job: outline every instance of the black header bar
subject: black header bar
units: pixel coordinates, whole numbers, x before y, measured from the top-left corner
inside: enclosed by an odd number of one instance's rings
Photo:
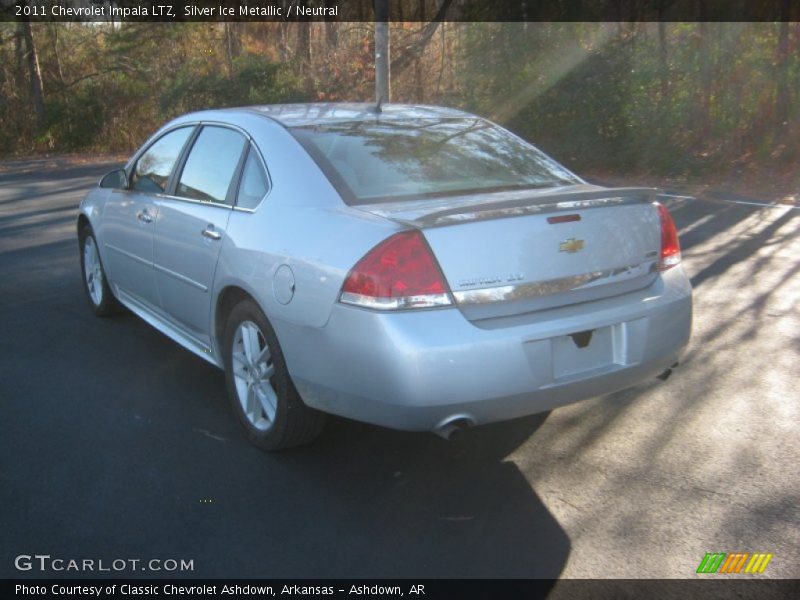
[[[790,1],[787,15],[785,0],[521,0],[511,1],[489,0],[445,0],[424,3],[424,12],[420,13],[421,3],[413,0],[389,0],[389,21],[426,22],[437,20],[452,22],[566,22],[696,21],[765,22],[787,20],[800,20],[800,5]],[[374,20],[373,0],[8,0],[0,0],[0,20],[125,22],[238,21],[289,21],[366,22]]]

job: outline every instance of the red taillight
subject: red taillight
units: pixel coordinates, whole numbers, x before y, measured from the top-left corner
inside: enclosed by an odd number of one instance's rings
[[[656,202],[656,204],[659,214],[661,230],[661,247],[659,265],[659,270],[666,270],[680,263],[681,259],[681,253],[678,235],[676,227],[671,215],[664,205]]]
[[[377,245],[352,268],[343,285],[340,300],[345,303],[384,310],[441,306],[451,304],[449,290],[433,254],[419,231],[406,231],[395,234]]]

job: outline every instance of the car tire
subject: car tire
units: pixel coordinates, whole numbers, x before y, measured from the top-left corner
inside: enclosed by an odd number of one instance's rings
[[[92,311],[96,316],[105,317],[111,316],[122,312],[122,306],[114,296],[108,283],[105,271],[103,267],[96,240],[91,226],[86,225],[81,230],[79,237],[80,259],[83,288]]]
[[[250,441],[259,448],[272,451],[309,443],[317,437],[324,426],[325,414],[304,404],[291,379],[281,349],[274,331],[264,314],[253,301],[245,300],[234,306],[226,323],[222,342],[227,390],[230,402]]]

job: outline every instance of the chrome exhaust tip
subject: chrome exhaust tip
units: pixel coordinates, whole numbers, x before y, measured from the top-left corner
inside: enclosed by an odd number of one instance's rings
[[[451,441],[465,430],[475,425],[474,419],[465,415],[455,415],[445,419],[431,431],[447,441]]]
[[[673,369],[677,367],[680,364],[676,362],[676,363],[662,372],[661,374],[657,375],[657,378],[661,380],[661,381],[665,381],[671,376]]]

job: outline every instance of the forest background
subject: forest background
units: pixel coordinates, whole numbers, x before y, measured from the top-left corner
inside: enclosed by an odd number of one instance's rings
[[[458,107],[494,119],[532,142],[577,172],[631,173],[689,177],[746,177],[751,173],[797,186],[800,143],[800,24],[788,18],[774,22],[624,22],[514,23],[413,21],[415,15],[430,15],[432,0],[396,0],[391,8],[408,21],[391,22],[391,101]],[[0,156],[9,157],[66,153],[130,153],[165,121],[184,112],[211,107],[290,102],[374,101],[374,26],[367,18],[363,22],[87,23],[51,22],[0,22]]]

